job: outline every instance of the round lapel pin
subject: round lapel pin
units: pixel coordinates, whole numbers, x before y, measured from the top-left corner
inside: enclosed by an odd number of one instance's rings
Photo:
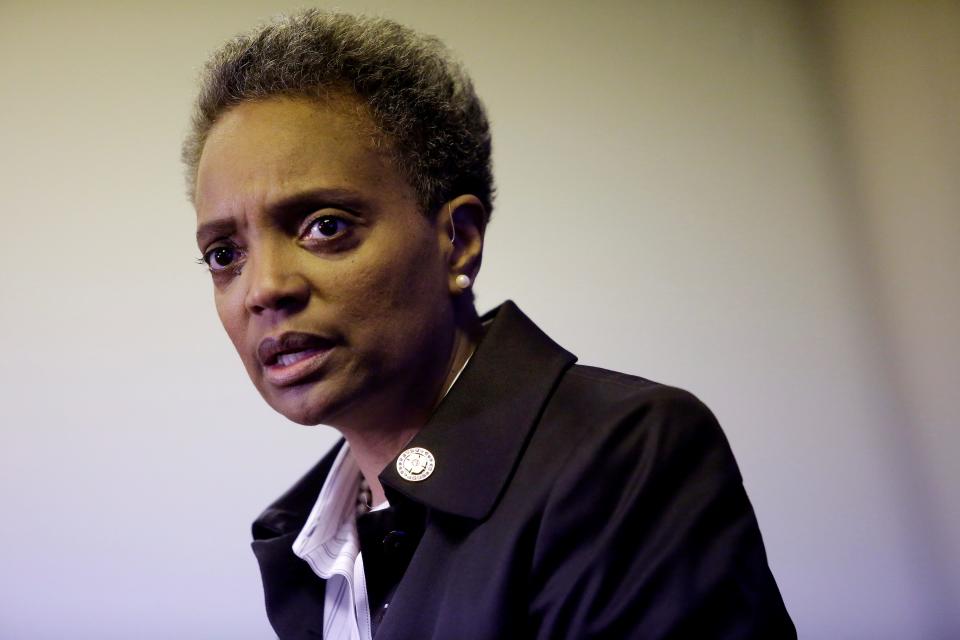
[[[415,447],[404,450],[397,459],[396,464],[396,468],[398,473],[403,479],[414,482],[418,482],[427,479],[432,473],[435,467],[435,458],[431,452],[421,447]]]

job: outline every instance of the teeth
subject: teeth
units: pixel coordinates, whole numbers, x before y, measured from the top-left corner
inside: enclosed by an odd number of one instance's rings
[[[312,352],[310,351],[300,351],[297,352],[282,354],[277,357],[278,364],[285,367],[296,363],[310,356]]]

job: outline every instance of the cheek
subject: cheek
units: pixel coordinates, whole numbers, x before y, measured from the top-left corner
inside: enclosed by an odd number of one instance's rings
[[[225,294],[217,293],[215,296],[215,305],[218,316],[228,336],[241,357],[246,362],[245,351],[242,347],[244,343],[244,333],[245,325],[242,304],[238,304],[231,296]]]
[[[389,268],[374,262],[357,261],[348,266],[340,281],[341,285],[333,296],[340,301],[339,306],[348,317],[348,321],[354,329],[373,328],[377,326],[384,328],[377,320],[388,318],[400,307],[405,296],[400,283],[402,279],[399,274]]]
[[[436,250],[425,242],[415,246],[407,246],[406,250],[377,253],[375,259],[365,260],[358,257],[346,271],[341,292],[354,328],[379,334],[381,340],[390,336],[405,336],[415,338],[412,334],[431,329],[436,323],[437,310],[448,304],[445,284]]]
[[[407,314],[420,315],[424,313],[426,307],[432,307],[443,298],[443,283],[439,268],[438,257],[433,247],[422,244],[418,246],[411,247],[409,251],[390,256],[374,265],[360,271],[359,276],[363,289],[370,292],[370,301],[378,303],[392,314],[402,316]]]

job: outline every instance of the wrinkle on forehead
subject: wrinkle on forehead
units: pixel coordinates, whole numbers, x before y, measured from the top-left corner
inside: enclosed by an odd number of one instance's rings
[[[244,102],[224,113],[211,129],[198,165],[196,204],[198,217],[221,217],[242,208],[270,206],[270,200],[299,189],[346,186],[360,179],[368,185],[380,185],[385,180],[395,179],[398,173],[388,139],[373,122],[367,106],[357,98],[346,95],[336,95],[323,100],[303,97],[273,97],[265,100]],[[324,162],[335,157],[339,162]]]

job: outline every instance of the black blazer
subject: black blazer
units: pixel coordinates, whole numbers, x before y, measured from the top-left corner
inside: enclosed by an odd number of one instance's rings
[[[426,521],[422,536],[407,548],[412,556],[376,634],[377,640],[491,640],[509,638],[796,638],[796,634],[769,569],[757,522],[727,441],[710,411],[689,393],[624,374],[574,364],[576,358],[549,339],[510,301],[487,316],[494,319],[467,367],[426,426],[409,444],[432,451],[437,464],[430,478],[417,483],[402,480],[392,463],[379,475],[391,504],[400,509],[419,509]],[[339,445],[255,521],[252,547],[261,567],[268,618],[281,639],[322,638],[324,583],[290,548],[318,495]]]

